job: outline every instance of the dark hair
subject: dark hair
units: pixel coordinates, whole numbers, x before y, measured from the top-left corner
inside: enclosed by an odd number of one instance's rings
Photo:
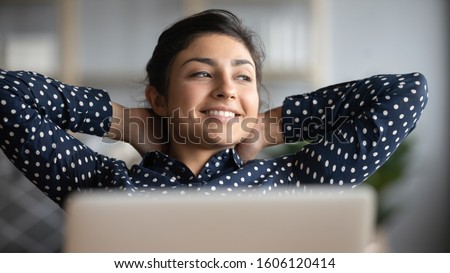
[[[264,57],[264,51],[259,37],[250,29],[244,26],[239,18],[229,11],[216,9],[211,9],[187,17],[177,22],[164,31],[160,36],[151,58],[147,64],[146,68],[148,83],[156,88],[160,94],[166,95],[169,79],[169,74],[172,63],[178,53],[187,48],[194,39],[205,34],[221,34],[229,36],[243,43],[250,53],[255,64],[256,78],[258,89],[261,85],[262,64]]]

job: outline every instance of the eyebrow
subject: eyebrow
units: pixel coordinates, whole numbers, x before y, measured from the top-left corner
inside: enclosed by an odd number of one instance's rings
[[[206,64],[212,66],[218,66],[218,62],[216,60],[209,58],[195,57],[190,59],[189,59],[182,64],[182,66],[183,66],[190,62],[198,62]],[[231,62],[232,66],[238,66],[248,64],[254,67],[253,62],[252,64],[249,60],[243,59],[233,59]]]

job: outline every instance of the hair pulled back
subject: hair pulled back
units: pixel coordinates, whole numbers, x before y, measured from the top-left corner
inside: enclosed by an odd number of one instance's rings
[[[170,69],[173,62],[178,53],[186,48],[199,36],[210,34],[219,34],[228,36],[242,43],[248,50],[255,64],[256,78],[258,89],[261,85],[262,64],[264,57],[264,52],[261,41],[255,32],[243,25],[241,20],[231,12],[225,10],[211,9],[187,17],[175,23],[164,31],[160,35],[152,56],[146,66],[148,84],[153,86],[164,97],[167,93]]]

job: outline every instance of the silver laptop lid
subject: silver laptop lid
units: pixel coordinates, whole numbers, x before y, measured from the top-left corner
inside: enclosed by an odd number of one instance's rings
[[[84,194],[74,195],[66,207],[67,213],[63,251],[68,252],[194,252],[198,253],[213,252],[348,252],[362,252],[371,238],[375,222],[376,200],[374,191],[366,186],[340,193],[322,187],[318,190],[303,192],[289,190],[275,191],[270,194],[226,197],[189,194],[182,196],[169,196],[154,198],[101,193]]]

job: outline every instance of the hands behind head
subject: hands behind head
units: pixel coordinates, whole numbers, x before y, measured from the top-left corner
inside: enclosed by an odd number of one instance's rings
[[[113,113],[110,130],[107,135],[110,139],[123,141],[128,143],[138,151],[141,156],[150,151],[157,150],[166,153],[168,152],[168,147],[167,134],[165,134],[167,127],[163,123],[168,121],[163,119],[159,116],[150,108],[126,108],[119,104],[113,102]]]
[[[156,150],[167,154],[169,150],[168,131],[168,119],[165,119],[156,114],[152,109],[146,108],[126,108],[119,104],[113,102],[113,115],[110,129],[107,135],[109,138],[126,142],[131,145],[143,156],[150,151]],[[255,158],[264,148],[282,143],[283,137],[281,132],[279,119],[281,115],[281,108],[276,108],[258,116],[259,120],[250,132],[247,138],[243,139],[235,148],[242,160],[246,162]]]

